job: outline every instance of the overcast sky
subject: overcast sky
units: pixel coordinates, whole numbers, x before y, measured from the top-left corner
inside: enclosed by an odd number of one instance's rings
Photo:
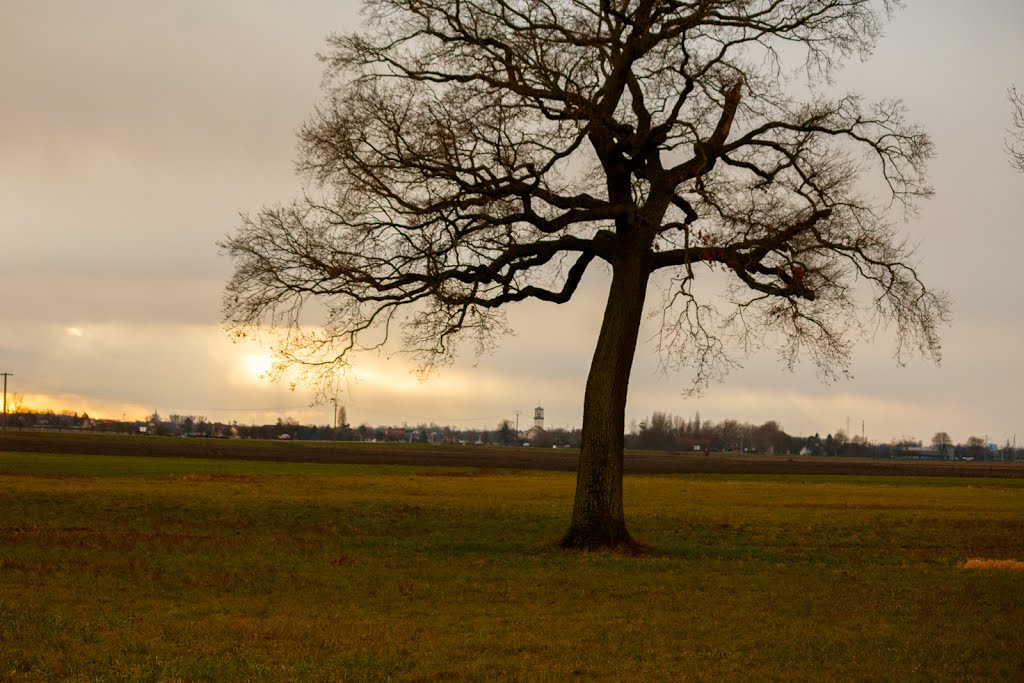
[[[292,198],[301,186],[293,173],[296,131],[317,101],[322,68],[315,55],[328,33],[356,28],[359,7],[345,0],[175,0],[3,0],[0,4],[0,297],[0,370],[13,373],[8,385],[29,407],[86,410],[93,416],[141,418],[154,410],[257,424],[284,416],[321,423],[330,422],[330,407],[310,407],[311,393],[257,379],[267,363],[263,349],[232,344],[220,326],[220,295],[232,267],[214,245],[238,223],[238,213]],[[921,272],[930,286],[950,291],[955,321],[944,333],[944,360],[939,368],[920,359],[898,368],[885,333],[855,352],[852,380],[823,385],[809,364],[788,373],[772,355],[758,357],[698,398],[684,398],[685,376],[659,375],[649,346],[641,348],[634,368],[627,422],[658,410],[711,420],[778,421],[793,434],[830,433],[846,425],[876,441],[909,435],[927,441],[937,431],[948,431],[956,442],[983,435],[1000,443],[1024,433],[1024,265],[1024,176],[1010,168],[1002,145],[1011,114],[1005,91],[1012,82],[1024,88],[1024,1],[911,0],[895,17],[869,63],[853,63],[838,75],[837,88],[861,92],[869,98],[901,97],[936,142],[938,156],[929,169],[936,195],[905,228],[910,239],[920,245]],[[417,381],[402,358],[362,358],[349,392],[341,398],[354,425],[432,421],[487,429],[523,410],[521,425],[538,402],[546,408],[548,426],[579,426],[586,373],[598,328],[606,282],[600,274],[587,278],[581,296],[566,306],[530,304],[510,312],[515,334],[492,356],[466,358],[425,383]]]

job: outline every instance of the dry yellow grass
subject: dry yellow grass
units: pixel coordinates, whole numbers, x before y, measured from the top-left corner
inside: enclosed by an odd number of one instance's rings
[[[1024,558],[1024,480],[721,476],[629,476],[624,484],[631,531],[654,550],[638,558],[610,553],[571,553],[557,549],[576,483],[571,474],[460,468],[363,467],[180,459],[0,453],[0,680],[250,680],[686,680],[912,680],[1019,680],[1024,667],[1024,584],[1016,572],[963,572],[964,558]]]
[[[1024,571],[1024,562],[1010,559],[995,559],[973,558],[966,561],[962,569],[987,570],[1016,571]]]
[[[252,483],[256,481],[255,477],[247,475],[216,473],[185,474],[181,475],[171,473],[164,478],[171,481],[196,482],[241,482]]]

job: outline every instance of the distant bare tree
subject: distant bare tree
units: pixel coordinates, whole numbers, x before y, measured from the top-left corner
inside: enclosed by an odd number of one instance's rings
[[[975,458],[985,456],[986,441],[983,437],[972,436],[967,439],[966,446],[970,454]]]
[[[335,382],[354,350],[382,347],[400,329],[402,346],[428,370],[451,359],[460,338],[485,352],[507,331],[503,308],[529,298],[561,304],[572,299],[588,269],[600,262],[612,279],[584,397],[583,437],[572,522],[562,543],[571,547],[631,545],[622,507],[624,413],[629,377],[650,284],[661,294],[654,309],[662,330],[655,343],[665,368],[691,367],[695,391],[724,376],[747,352],[774,346],[789,366],[807,356],[828,376],[845,374],[853,340],[889,320],[898,335],[897,350],[939,357],[938,325],[948,317],[947,301],[919,280],[913,254],[887,211],[895,204],[909,210],[932,193],[923,174],[933,146],[897,101],[870,103],[853,94],[828,99],[814,90],[845,58],[868,55],[895,0],[548,0],[365,0],[365,30],[330,38],[324,101],[300,133],[299,168],[310,184],[302,199],[251,214],[222,246],[236,264],[224,301],[225,320],[242,336],[270,327],[284,330],[276,348],[282,364],[312,368],[306,379]],[[878,197],[858,185],[865,174],[886,192]],[[807,95],[801,98],[794,76],[806,77]]]
[[[1020,172],[1024,173],[1024,94],[1018,91],[1012,85],[1008,92],[1008,96],[1012,109],[1011,127],[1007,132],[1008,137],[1006,143],[1011,165]]]
[[[945,454],[948,448],[954,444],[947,432],[937,432],[932,438],[931,442],[933,447],[941,454]]]

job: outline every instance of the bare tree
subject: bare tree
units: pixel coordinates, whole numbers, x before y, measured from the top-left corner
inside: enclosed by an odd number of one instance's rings
[[[1008,96],[1012,109],[1011,127],[1007,132],[1006,146],[1011,165],[1017,170],[1024,173],[1024,94],[1018,91],[1012,85],[1008,92]]]
[[[946,455],[947,450],[954,444],[947,432],[936,432],[932,438],[931,443],[937,452],[942,455]]]
[[[986,444],[986,439],[976,436],[972,436],[967,439],[966,446],[972,457],[983,457],[985,452]]]
[[[503,308],[527,299],[567,303],[595,263],[611,271],[607,303],[584,395],[583,439],[571,526],[562,543],[571,547],[632,546],[622,508],[624,411],[630,370],[650,285],[660,296],[651,306],[662,326],[655,346],[666,369],[692,368],[694,391],[721,377],[747,353],[772,345],[790,365],[807,356],[829,377],[845,374],[852,342],[884,321],[893,323],[900,359],[910,350],[939,358],[938,326],[949,314],[945,296],[928,290],[917,276],[913,254],[888,214],[894,206],[908,210],[931,193],[923,172],[933,147],[925,133],[907,121],[900,101],[867,103],[855,95],[828,97],[816,91],[843,59],[869,53],[894,0],[549,0],[366,0],[363,31],[330,38],[323,101],[301,132],[298,167],[309,182],[305,197],[249,215],[222,246],[236,263],[224,300],[225,322],[238,335],[284,330],[276,345],[281,365],[307,367],[305,378],[334,382],[354,351],[382,346],[399,330],[402,344],[427,371],[451,359],[460,338],[485,351],[507,330]],[[877,178],[881,194],[859,186],[864,174]]]

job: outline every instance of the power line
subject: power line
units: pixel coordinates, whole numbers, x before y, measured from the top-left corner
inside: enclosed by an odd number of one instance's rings
[[[192,408],[191,411],[196,412],[206,412],[210,413],[219,412],[279,412],[291,410],[304,410],[310,407],[304,405],[302,406],[281,406],[265,407],[243,408],[224,408],[218,407]]]

